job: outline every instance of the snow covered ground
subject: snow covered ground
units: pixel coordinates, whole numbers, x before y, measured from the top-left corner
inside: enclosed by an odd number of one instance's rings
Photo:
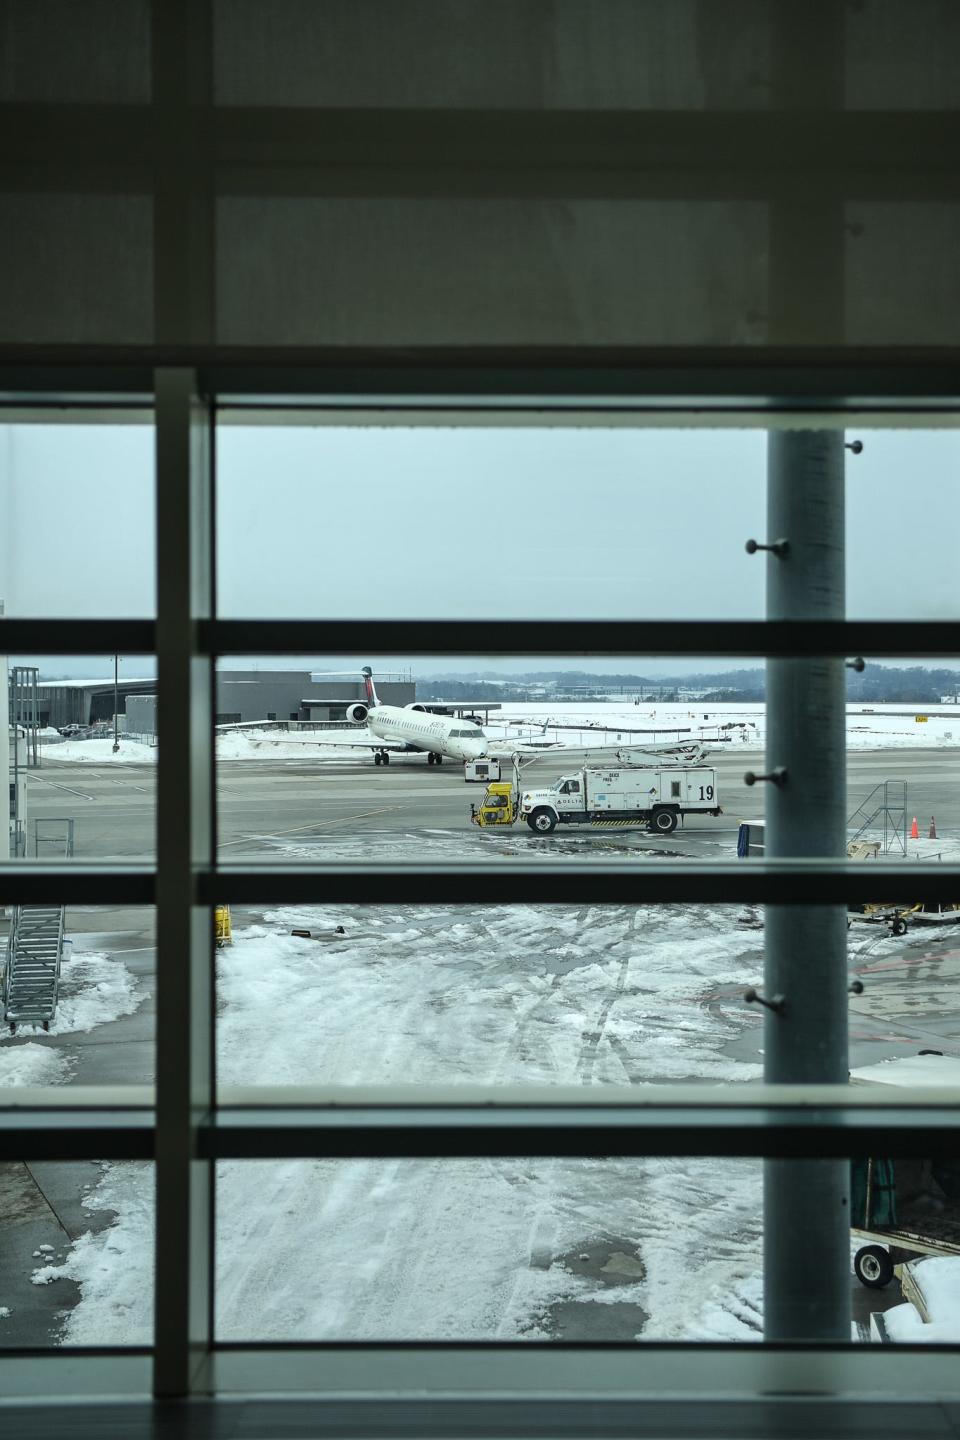
[[[113,753],[113,737],[61,741],[51,756],[58,762],[106,764],[154,764],[157,757],[157,747],[121,736],[118,751]]]
[[[623,703],[505,703],[501,712],[492,712],[485,732],[491,740],[546,738],[571,748],[642,744],[674,738],[699,739],[727,748],[762,747],[765,741],[765,708],[763,704],[696,705],[689,702],[634,705],[630,700]],[[915,707],[897,704],[866,709],[858,705],[847,706],[847,749],[960,746],[960,706]],[[316,744],[315,733],[323,734],[325,741],[340,732],[300,732],[256,731],[228,731],[217,736],[217,756],[223,760],[258,760],[302,758],[306,752],[330,762],[354,762],[366,756],[362,748]],[[158,748],[121,737],[119,751],[114,755],[112,737],[65,742],[57,746],[55,759],[91,763],[155,763]],[[366,728],[358,727],[350,732],[352,739],[368,739]],[[927,720],[918,724],[915,715],[926,715]]]
[[[761,704],[694,705],[688,702],[633,705],[633,702],[547,703],[506,702],[501,711],[492,712],[484,733],[493,741],[545,738],[575,749],[620,745],[637,747],[669,739],[701,740],[723,748],[761,748],[765,742],[765,706]],[[858,705],[847,706],[847,747],[853,749],[960,746],[960,706],[917,707],[915,711],[901,703],[867,709]],[[310,732],[299,732],[280,739],[275,734],[236,731],[218,736],[217,751],[219,759],[303,758],[304,750],[329,760],[357,760],[364,752],[327,745],[321,750]],[[359,727],[352,735],[362,739],[368,733]],[[927,720],[918,724],[915,715],[927,715]]]
[[[663,1338],[755,1338],[759,1335],[760,1165],[750,1162],[610,1159],[591,1161],[500,1160],[231,1163],[219,1166],[217,1215],[218,1327],[224,1338],[512,1338],[575,1335]],[[752,913],[731,908],[477,907],[285,908],[246,918],[235,914],[235,943],[218,955],[218,1059],[220,1083],[582,1083],[699,1079],[719,1083],[757,1077],[759,1067],[729,1058],[724,1046],[753,1020],[738,998],[741,986],[759,979],[762,940]],[[64,1343],[148,1340],[151,1325],[152,1175],[150,1166],[109,1165],[85,1204],[118,1211],[116,1223],[76,1244],[63,1265],[39,1265],[35,1282],[79,1281],[83,1299],[65,1318]],[[321,938],[294,938],[291,929],[308,929]]]
[[[49,1035],[60,1036],[77,1032],[88,1032],[135,1010],[147,995],[121,960],[98,951],[74,950],[66,946],[56,1016],[50,1026]],[[46,1085],[63,1083],[69,1080],[72,1067],[64,1052],[22,1038],[30,1033],[30,1027],[19,1027],[17,1040],[0,1045],[0,1086]],[[44,1033],[36,1026],[35,1034]]]

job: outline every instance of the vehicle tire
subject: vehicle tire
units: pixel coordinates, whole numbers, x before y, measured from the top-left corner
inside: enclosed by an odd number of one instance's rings
[[[654,809],[650,822],[651,830],[664,835],[672,833],[676,829],[678,821],[676,812],[671,809]]]
[[[444,756],[438,752],[435,756],[435,764],[442,765]]]
[[[883,1288],[888,1285],[894,1274],[893,1262],[887,1250],[878,1245],[865,1245],[858,1250],[854,1258],[854,1271],[858,1279],[868,1288]]]
[[[390,761],[390,756],[389,752],[384,751],[382,757],[382,763],[385,765],[389,765]]]
[[[905,934],[907,930],[907,925],[905,920],[901,916],[897,916],[893,921],[891,927],[891,931],[892,935],[899,937]]]
[[[382,757],[380,752],[374,752],[374,763],[378,766],[382,764]]]
[[[535,834],[548,834],[553,832],[557,825],[557,818],[549,809],[540,808],[533,811],[527,821],[529,827]]]

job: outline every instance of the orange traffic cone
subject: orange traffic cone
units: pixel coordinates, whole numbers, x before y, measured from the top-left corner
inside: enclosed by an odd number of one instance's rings
[[[913,818],[910,836],[911,839],[919,839],[919,831],[917,817],[913,817]]]
[[[931,816],[928,837],[930,839],[936,839],[937,835],[935,823],[935,817]]]

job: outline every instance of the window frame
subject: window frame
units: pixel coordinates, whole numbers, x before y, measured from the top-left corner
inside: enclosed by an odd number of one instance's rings
[[[656,1392],[673,1372],[684,1392],[755,1391],[784,1378],[797,1391],[888,1389],[919,1396],[952,1391],[956,1347],[847,1347],[496,1342],[249,1344],[217,1342],[212,1328],[213,1168],[218,1159],[342,1154],[391,1155],[504,1153],[544,1155],[634,1154],[841,1156],[865,1154],[892,1130],[932,1149],[950,1153],[960,1119],[952,1094],[900,1092],[895,1103],[827,1087],[741,1087],[718,1102],[689,1088],[651,1103],[636,1095],[556,1094],[521,1088],[460,1101],[363,1090],[337,1109],[297,1092],[217,1096],[214,1070],[213,906],[257,894],[264,902],[470,900],[481,882],[489,900],[531,902],[860,903],[870,898],[866,867],[827,861],[776,861],[644,868],[547,863],[498,872],[483,865],[252,867],[218,861],[214,793],[214,666],[222,656],[309,653],[490,654],[490,628],[484,621],[223,621],[216,618],[214,530],[217,393],[233,405],[239,395],[346,407],[359,421],[391,397],[398,404],[497,410],[512,396],[513,412],[559,407],[562,417],[659,414],[706,424],[720,412],[770,427],[800,411],[818,426],[923,415],[933,421],[957,400],[926,400],[915,370],[885,371],[886,400],[850,401],[865,392],[846,371],[811,368],[778,393],[770,374],[733,369],[652,376],[586,365],[572,373],[522,365],[487,371],[429,366],[386,371],[374,365],[317,369],[177,365],[146,375],[136,363],[105,371],[17,370],[15,385],[0,362],[0,392],[45,407],[82,392],[90,403],[123,404],[123,392],[154,400],[157,454],[157,621],[0,620],[0,653],[156,653],[161,716],[157,858],[154,865],[21,864],[0,872],[5,904],[62,895],[66,902],[156,904],[159,933],[156,1091],[115,1090],[80,1097],[51,1089],[0,1111],[4,1154],[12,1158],[153,1158],[157,1168],[157,1328],[152,1348],[108,1351],[117,1389],[150,1356],[154,1394],[169,1399],[221,1389],[339,1389],[350,1373],[367,1392],[435,1388],[438,1365],[454,1364],[443,1388],[466,1392],[487,1385],[529,1394],[548,1382],[577,1393]],[[870,654],[915,658],[958,654],[954,622],[512,622],[496,626],[497,654],[790,656]],[[960,865],[889,866],[889,885],[920,882],[931,900],[955,897]],[[76,1390],[73,1351],[38,1356],[46,1390]],[[920,367],[930,395],[953,395],[957,372]],[[13,1350],[0,1358],[10,1394],[27,1358]]]

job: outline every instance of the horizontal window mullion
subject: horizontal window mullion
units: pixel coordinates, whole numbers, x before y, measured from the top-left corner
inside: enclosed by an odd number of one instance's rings
[[[73,1110],[41,1110],[22,1105],[16,1109],[0,1109],[0,1153],[4,1160],[30,1162],[44,1160],[152,1160],[156,1154],[154,1113],[151,1109],[107,1111]]]
[[[799,1108],[793,1111],[771,1106],[739,1106],[732,1109],[646,1105],[639,1106],[501,1107],[468,1106],[345,1108],[326,1107],[297,1110],[223,1110],[200,1132],[200,1153],[211,1160],[280,1158],[415,1159],[498,1157],[587,1158],[626,1157],[855,1158],[875,1155],[941,1157],[955,1156],[960,1135],[960,1112],[952,1108],[898,1107]]]
[[[705,407],[719,411],[761,411],[772,420],[779,414],[809,412],[819,426],[825,423],[824,411],[882,416],[954,413],[958,399],[956,346],[914,347],[907,356],[903,346],[763,346],[761,354],[751,347],[681,346],[569,346],[556,349],[518,345],[478,346],[240,346],[125,344],[0,344],[0,397],[8,404],[26,398],[58,405],[135,397],[137,403],[149,402],[155,368],[163,364],[197,369],[201,392],[225,404],[275,404],[294,399],[319,405],[334,399],[399,408],[404,400],[468,402],[481,399],[508,409],[524,398],[536,403],[537,412],[621,400],[641,415],[644,408],[672,409],[680,422],[701,416]]]
[[[342,865],[290,869],[270,866],[222,868],[198,876],[198,896],[202,903],[292,903],[383,904],[414,903],[473,904],[481,893],[486,904],[567,903],[837,904],[856,905],[877,901],[877,866],[826,860],[769,861],[737,861],[697,864],[606,864],[547,862],[542,864],[400,865]],[[960,891],[960,865],[885,864],[881,872],[883,894],[909,896],[922,893],[928,902],[953,902]]]
[[[850,655],[897,657],[949,656],[959,654],[960,630],[954,621],[788,621],[528,620],[316,620],[209,620],[198,624],[198,642],[211,655],[329,654],[377,653],[386,654],[517,656],[713,656],[736,657]]]
[[[42,655],[151,654],[156,651],[156,625],[153,620],[105,619],[26,619],[0,618],[0,653],[9,655],[30,654]]]
[[[155,868],[150,865],[101,865],[81,862],[53,865],[15,861],[9,865],[0,867],[0,904],[7,905],[51,903],[74,905],[154,905],[156,898]]]

